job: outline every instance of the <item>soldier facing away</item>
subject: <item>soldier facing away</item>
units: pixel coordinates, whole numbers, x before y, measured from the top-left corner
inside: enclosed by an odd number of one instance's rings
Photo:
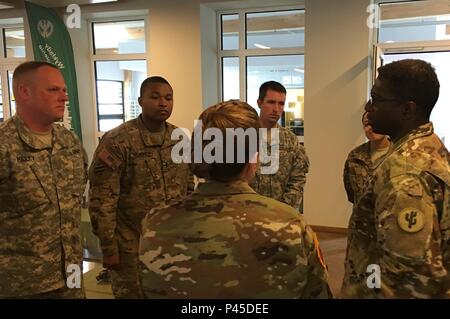
[[[279,167],[277,172],[273,174],[261,174],[260,168],[256,173],[255,178],[250,185],[257,193],[285,203],[298,210],[299,210],[303,200],[303,194],[306,181],[306,175],[309,169],[309,161],[305,149],[299,142],[296,135],[288,129],[282,127],[277,123],[283,113],[286,99],[286,90],[283,85],[275,81],[269,81],[264,83],[260,86],[259,95],[257,102],[260,109],[260,117],[261,127],[268,129],[267,141],[266,142],[270,151],[277,141],[271,138],[270,133],[272,128],[279,129],[278,154]]]
[[[11,118],[0,125],[0,297],[41,298],[84,298],[81,278],[74,280],[72,285],[67,286],[67,279],[78,269],[77,275],[82,275],[82,247],[80,235],[81,211],[82,196],[85,190],[87,161],[82,145],[74,134],[62,126],[53,123],[63,118],[65,105],[68,100],[64,78],[57,67],[49,63],[32,61],[23,63],[16,68],[13,77],[13,89],[18,112]]]
[[[171,116],[173,105],[173,91],[171,85],[161,76],[148,77],[141,85],[139,101],[143,113],[136,119],[131,120],[106,133],[97,148],[89,171],[90,189],[89,209],[94,232],[99,237],[103,255],[103,266],[110,269],[113,293],[116,298],[141,298],[137,280],[138,248],[141,220],[148,211],[156,206],[168,204],[181,199],[194,189],[193,176],[190,172],[187,164],[175,164],[171,158],[171,150],[178,140],[171,140],[171,134],[176,127],[166,121]]]
[[[233,139],[227,136],[221,140],[223,162],[204,163],[192,165],[192,169],[198,177],[207,179],[205,183],[200,183],[194,193],[178,203],[165,208],[154,209],[144,218],[140,246],[140,266],[139,275],[143,291],[147,298],[327,298],[331,296],[327,281],[327,272],[315,235],[295,209],[285,204],[258,194],[248,185],[255,173],[258,164],[249,162],[257,156],[257,152],[249,152],[250,145],[258,145],[257,141],[250,142],[249,136],[239,147]],[[260,125],[256,111],[247,104],[239,101],[227,101],[208,108],[200,116],[204,129],[217,128],[225,135],[226,128],[258,129]],[[233,140],[234,144],[234,162],[225,163],[226,154],[231,149],[224,146]],[[238,153],[245,154],[245,162],[237,162]]]
[[[349,229],[349,244],[346,258],[343,296],[352,298],[450,298],[450,155],[441,141],[433,132],[433,124],[428,120],[439,95],[439,82],[433,68],[429,63],[419,60],[403,60],[388,64],[379,68],[379,75],[371,91],[371,98],[365,107],[368,114],[368,120],[374,132],[389,135],[394,143],[392,149],[384,159],[375,167],[372,180],[362,197],[354,207],[353,214],[359,222]],[[368,278],[367,270],[371,264],[379,267],[379,278]]]

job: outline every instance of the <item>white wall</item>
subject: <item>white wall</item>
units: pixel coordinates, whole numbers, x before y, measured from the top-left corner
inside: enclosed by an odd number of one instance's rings
[[[361,125],[361,117],[367,96],[369,73],[368,75],[369,30],[366,24],[368,0],[343,0],[339,1],[317,0],[306,0],[305,89],[305,145],[311,164],[305,191],[305,216],[310,224],[334,227],[347,227],[351,206],[347,201],[342,180],[343,166],[348,153],[351,149],[364,141]]]
[[[96,110],[94,104],[94,93],[95,95],[94,81],[92,76],[94,69],[90,62],[90,50],[88,38],[89,27],[87,21],[83,18],[80,29],[68,29],[70,34],[73,48],[77,80],[77,84],[79,101],[81,126],[82,128],[83,144],[88,154],[89,161],[91,160],[96,146]]]
[[[343,165],[349,151],[364,141],[360,120],[368,90],[369,38],[370,33],[366,25],[368,0],[306,0],[305,91],[305,144],[311,163],[310,173],[307,180],[305,198],[305,216],[310,224],[334,227],[346,227],[352,207],[347,202],[342,182]],[[151,0],[136,0],[121,4],[100,4],[82,8],[83,25],[81,29],[70,30],[74,50],[77,73],[82,126],[85,147],[91,157],[95,147],[95,120],[94,91],[88,39],[88,25],[86,20],[94,17],[148,15],[148,52],[147,56],[149,75],[162,75],[170,81],[174,89],[175,106],[170,122],[190,129],[203,107],[216,103],[218,92],[216,79],[217,75],[215,26],[215,10],[236,6],[243,7],[247,6],[278,5],[279,1],[255,1],[251,2],[223,1],[209,1],[203,6],[199,6],[206,0],[173,0],[169,1]],[[304,3],[302,1],[286,1],[282,4]]]

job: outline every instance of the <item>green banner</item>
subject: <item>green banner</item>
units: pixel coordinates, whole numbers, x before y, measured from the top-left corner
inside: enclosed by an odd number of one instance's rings
[[[63,21],[53,9],[44,7],[25,1],[25,4],[33,47],[34,57],[35,61],[45,61],[56,65],[61,71],[64,77],[66,84],[68,97],[69,99],[64,118],[64,126],[74,131],[80,139],[82,139],[80,117],[78,95],[76,75],[72,45],[70,36],[66,27]]]

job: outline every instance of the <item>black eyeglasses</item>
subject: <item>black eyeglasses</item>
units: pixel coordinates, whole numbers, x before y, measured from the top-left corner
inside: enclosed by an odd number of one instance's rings
[[[399,102],[402,100],[395,98],[385,98],[377,96],[370,96],[368,102],[368,103],[373,105],[373,104],[377,103],[386,102],[392,102],[394,101]]]

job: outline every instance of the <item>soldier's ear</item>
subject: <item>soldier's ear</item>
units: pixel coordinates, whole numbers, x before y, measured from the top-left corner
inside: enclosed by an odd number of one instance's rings
[[[417,113],[419,110],[416,103],[413,101],[409,101],[404,103],[400,106],[401,108],[401,112],[403,119],[407,120],[415,118],[419,116]]]
[[[140,97],[139,96],[138,101],[139,104],[142,108],[142,98]]]
[[[259,108],[261,108],[261,106],[263,102],[264,101],[262,101],[259,99],[257,99],[257,103]]]
[[[17,85],[17,91],[20,96],[24,98],[26,98],[30,96],[31,94],[31,88],[27,85],[23,84],[25,83],[21,83]]]

